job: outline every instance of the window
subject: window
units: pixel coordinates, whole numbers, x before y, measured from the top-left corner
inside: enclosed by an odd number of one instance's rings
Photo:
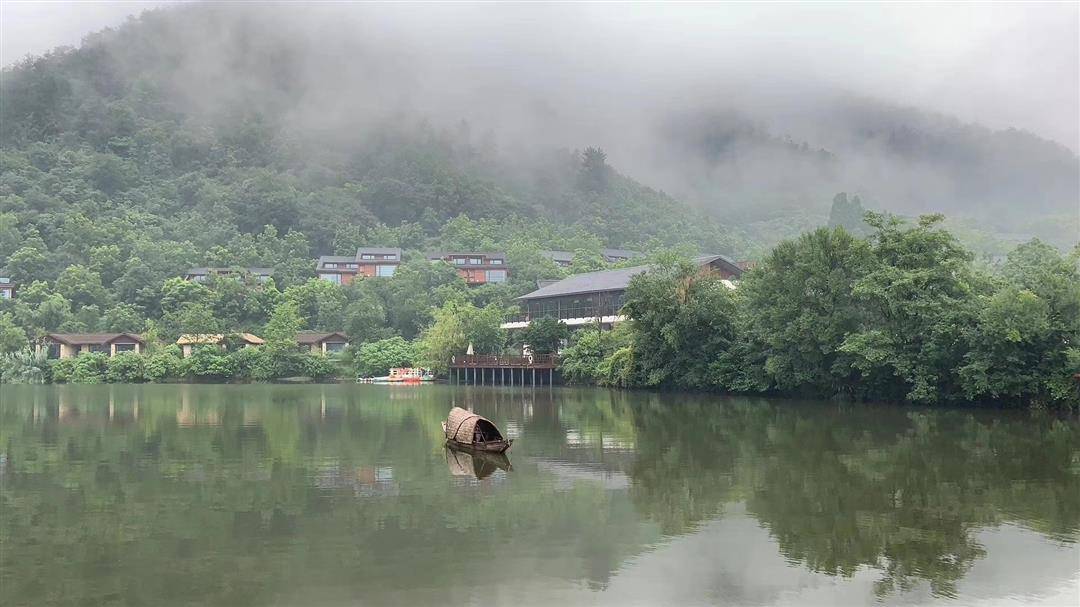
[[[61,344],[53,342],[48,344],[47,349],[47,358],[52,359],[59,359],[61,351]]]
[[[347,345],[343,342],[326,342],[325,345],[326,352],[333,353],[337,353],[343,351]]]
[[[0,289],[0,299],[11,299],[12,295],[11,294],[11,290],[9,289]]]
[[[362,254],[361,257],[362,260],[372,260],[374,259],[374,255],[370,254]]]
[[[381,277],[393,277],[396,267],[397,266],[390,265],[376,265],[376,276]]]
[[[469,258],[468,260],[468,264],[471,265],[482,265],[482,259],[480,258]]]
[[[338,264],[334,262],[328,262],[324,264],[324,268],[327,269],[336,269],[338,268]]]
[[[453,258],[453,263],[456,265],[465,265],[466,261],[466,259],[462,258]]]
[[[381,259],[386,260],[395,260],[397,256],[392,254],[388,254],[386,255],[381,256]]]
[[[486,270],[486,282],[499,283],[506,281],[506,270]]]
[[[339,274],[323,273],[318,275],[320,278],[331,282],[335,284],[341,284],[341,275]]]
[[[116,343],[115,346],[115,353],[128,352],[134,352],[137,346],[133,343]]]
[[[503,264],[503,260],[501,259],[491,259],[489,264],[496,265],[501,265]]]
[[[349,263],[345,266],[349,269],[356,269],[358,268],[358,264],[356,263]]]
[[[89,347],[89,352],[104,353],[108,351],[108,347],[103,344],[91,344]]]

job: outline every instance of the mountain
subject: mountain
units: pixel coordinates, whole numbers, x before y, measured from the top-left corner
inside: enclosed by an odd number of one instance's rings
[[[278,234],[302,233],[311,254],[343,251],[363,240],[424,247],[452,217],[549,223],[559,229],[591,233],[611,247],[686,246],[735,254],[752,253],[788,234],[825,222],[829,202],[837,191],[857,192],[870,207],[910,214],[934,210],[971,219],[979,228],[1013,234],[1041,234],[1066,247],[1075,236],[1080,168],[1075,154],[1062,146],[1016,130],[996,131],[927,112],[832,92],[761,106],[752,97],[705,95],[668,103],[671,93],[588,97],[589,91],[624,91],[627,83],[601,77],[564,84],[553,66],[523,55],[494,58],[459,38],[456,46],[440,47],[414,29],[394,30],[367,14],[355,19],[325,7],[311,11],[206,5],[149,11],[119,27],[88,36],[78,49],[60,49],[3,70],[0,133],[2,150],[0,258],[10,257],[21,240],[41,238],[50,252],[85,253],[66,239],[70,223],[136,225],[162,242],[189,243],[184,256],[196,264],[213,262],[211,251],[272,225]],[[592,145],[605,151],[591,167],[579,151]]]

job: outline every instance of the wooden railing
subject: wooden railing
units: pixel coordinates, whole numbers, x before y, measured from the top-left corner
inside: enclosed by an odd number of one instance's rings
[[[452,357],[450,366],[456,368],[538,368],[545,369],[557,367],[557,356],[550,354],[542,355],[521,356],[509,355],[461,355]]]

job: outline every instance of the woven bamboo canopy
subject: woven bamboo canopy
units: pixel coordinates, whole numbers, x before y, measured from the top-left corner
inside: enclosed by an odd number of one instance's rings
[[[447,419],[445,435],[447,439],[466,444],[476,443],[477,429],[483,441],[503,440],[503,437],[495,425],[489,420],[477,414],[459,407],[453,407],[450,412]]]

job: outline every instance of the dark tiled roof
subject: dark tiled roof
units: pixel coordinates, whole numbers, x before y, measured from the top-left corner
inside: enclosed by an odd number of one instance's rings
[[[82,334],[54,333],[50,333],[45,336],[55,341],[71,345],[103,345],[116,341],[121,338],[126,338],[141,343],[145,342],[139,335],[128,333],[104,333]]]
[[[245,272],[255,275],[264,275],[268,276],[273,274],[274,270],[272,268],[256,267],[241,268],[239,267],[231,267],[227,268],[221,267],[202,267],[198,268],[190,268],[187,272],[188,275],[207,275],[213,273],[235,274]]]
[[[452,256],[456,256],[460,257],[464,256],[479,257],[485,257],[491,259],[500,259],[505,260],[506,256],[505,252],[467,252],[452,251],[448,252],[443,252],[429,253],[426,257],[430,260],[437,260]]]
[[[541,252],[542,255],[554,261],[568,263],[572,262],[574,257],[574,252],[565,251],[546,250]]]
[[[649,270],[651,266],[636,266],[634,267],[577,274],[551,284],[546,285],[517,299],[526,300],[568,295],[609,291],[626,290],[632,278]],[[722,255],[709,255],[695,258],[693,262],[699,266],[707,265],[719,260],[728,263],[735,273],[740,275],[741,271],[733,261]]]
[[[601,255],[607,258],[624,258],[628,259],[632,258],[643,257],[643,253],[636,251],[620,249],[606,248],[601,250]]]
[[[545,286],[518,298],[524,300],[575,294],[624,290],[634,276],[646,272],[650,266],[636,266],[638,267],[592,272],[573,275],[567,278]]]
[[[296,338],[298,343],[307,345],[320,343],[332,337],[338,337],[343,340],[347,340],[347,338],[343,333],[337,332],[310,332],[306,331],[298,333]]]

